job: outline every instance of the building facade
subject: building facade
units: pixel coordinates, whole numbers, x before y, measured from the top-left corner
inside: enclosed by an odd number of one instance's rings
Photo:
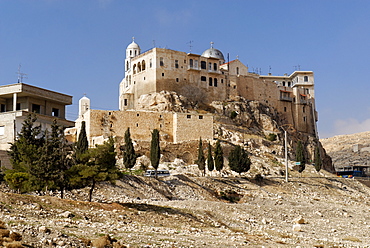
[[[22,83],[15,84],[0,86],[0,160],[1,166],[9,167],[9,161],[5,152],[10,148],[10,143],[14,142],[16,136],[20,131],[24,121],[30,113],[35,113],[37,117],[36,125],[41,125],[42,130],[49,129],[54,119],[56,119],[59,124],[65,127],[75,126],[73,121],[66,120],[65,115],[65,106],[72,104],[72,97],[64,94],[48,90]]]
[[[211,48],[206,50],[200,55],[160,48],[154,48],[142,54],[139,45],[134,41],[126,48],[125,75],[120,84],[119,105],[120,110],[137,109],[140,96],[164,90],[173,91],[196,103],[208,104],[214,101],[223,101],[240,97],[250,100],[259,101],[266,105],[275,109],[287,125],[291,125],[298,131],[312,134],[317,136],[316,124],[318,116],[315,106],[314,81],[314,75],[312,71],[296,71],[289,75],[280,76],[266,75],[259,75],[248,71],[248,67],[237,59],[226,63],[221,51],[214,48],[211,42]]]

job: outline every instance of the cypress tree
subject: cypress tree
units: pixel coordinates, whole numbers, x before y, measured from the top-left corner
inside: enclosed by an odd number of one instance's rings
[[[214,158],[215,167],[217,171],[221,172],[222,168],[223,170],[224,163],[223,156],[223,152],[222,148],[220,144],[220,143],[219,139],[216,143],[216,145],[214,153],[215,157]]]
[[[79,135],[78,134],[78,139],[75,146],[75,155],[77,162],[80,162],[81,157],[88,149],[88,141],[86,131],[86,126],[85,121],[82,121],[81,125],[81,129]]]
[[[157,170],[159,165],[160,155],[160,148],[159,135],[159,131],[156,129],[154,129],[152,133],[152,137],[150,151],[150,158],[151,164],[155,170],[155,174],[157,178]]]
[[[240,174],[243,172],[247,172],[250,168],[251,162],[247,153],[247,152],[238,145],[234,147],[234,148],[230,153],[229,157],[228,157],[230,169]]]
[[[207,166],[209,171],[213,171],[214,169],[214,162],[212,154],[212,145],[211,147],[210,143],[208,143],[208,147],[207,162]]]
[[[319,147],[317,146],[316,145],[315,152],[315,160],[314,158],[315,168],[318,173],[321,169],[322,165],[322,161]]]
[[[125,142],[125,145],[123,149],[123,163],[127,169],[129,169],[133,168],[136,162],[137,156],[135,153],[135,152],[132,140],[130,134],[130,130],[131,129],[127,128],[124,138]]]
[[[202,139],[200,138],[199,142],[198,151],[198,158],[196,162],[196,164],[197,164],[200,171],[202,171],[203,175],[205,175],[205,159],[203,149]]]
[[[306,160],[305,158],[303,146],[301,141],[298,141],[297,147],[296,150],[296,162],[300,162],[299,169],[298,167],[298,172],[301,173],[303,172],[305,168]]]

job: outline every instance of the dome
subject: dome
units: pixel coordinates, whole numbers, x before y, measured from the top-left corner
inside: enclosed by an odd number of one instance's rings
[[[203,52],[201,56],[204,57],[211,58],[215,58],[219,59],[224,60],[224,57],[221,51],[217,49],[213,48],[213,42],[211,42],[211,48],[210,48]]]
[[[134,42],[136,41],[131,41],[133,42],[129,44],[127,48],[128,49],[136,49],[140,50],[140,48],[138,44],[136,43]]]

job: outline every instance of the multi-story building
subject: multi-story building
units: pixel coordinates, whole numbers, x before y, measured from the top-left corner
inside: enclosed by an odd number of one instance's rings
[[[142,54],[139,45],[133,41],[126,49],[125,70],[125,75],[120,84],[119,110],[137,109],[140,96],[164,90],[173,91],[196,103],[208,104],[214,101],[222,101],[240,96],[248,100],[257,100],[275,109],[283,120],[298,131],[317,135],[316,127],[317,113],[315,109],[314,76],[312,71],[295,71],[290,75],[278,76],[268,75],[264,76],[249,72],[247,67],[238,59],[225,63],[224,56],[220,50],[214,48],[211,42],[211,48],[206,50],[200,55],[161,48],[154,48]]]
[[[6,155],[6,151],[9,149],[10,145],[15,139],[18,132],[20,132],[23,123],[29,113],[35,113],[37,117],[36,125],[41,125],[42,130],[49,129],[54,119],[56,119],[59,124],[65,127],[75,126],[73,121],[66,120],[65,115],[65,106],[72,104],[72,96],[48,90],[22,83],[17,83],[15,84],[0,86],[0,165],[2,166],[9,167],[9,161]]]

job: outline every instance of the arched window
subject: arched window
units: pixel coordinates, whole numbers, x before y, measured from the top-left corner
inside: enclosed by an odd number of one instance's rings
[[[236,74],[239,75],[239,67],[236,67]]]
[[[213,85],[212,81],[213,83],[211,76],[209,79],[209,86],[212,86]]]
[[[127,60],[126,65],[126,71],[129,70],[129,62]]]
[[[284,82],[283,80],[282,85],[285,86],[285,81]]]
[[[145,64],[145,60],[142,60],[142,69],[144,72],[146,65]]]
[[[137,67],[137,69],[138,67],[137,72],[141,72],[141,63],[139,62]]]
[[[217,63],[214,63],[213,66],[213,70],[216,71],[217,71]]]
[[[133,67],[133,74],[136,74],[136,64],[134,64]]]
[[[201,69],[206,69],[206,62],[205,61],[201,61]]]
[[[135,57],[137,55],[137,51],[135,49]]]
[[[288,82],[288,87],[292,86],[291,85],[291,82]]]
[[[216,87],[217,87],[217,78],[215,78],[214,81],[213,85]]]
[[[193,68],[193,59],[191,59],[190,58],[189,63],[190,68]]]
[[[132,50],[130,50],[130,56],[132,56]]]
[[[304,76],[304,82],[308,82],[308,76]]]
[[[152,59],[150,59],[150,68],[152,68]]]

